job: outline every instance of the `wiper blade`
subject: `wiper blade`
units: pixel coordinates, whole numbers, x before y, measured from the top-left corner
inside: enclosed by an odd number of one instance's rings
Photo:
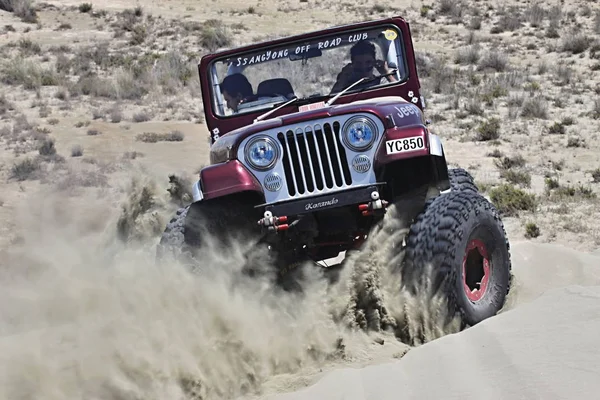
[[[298,97],[294,97],[294,98],[269,111],[255,118],[254,122],[258,122],[258,121],[262,120],[268,116],[282,108],[299,100],[299,98]]]
[[[393,69],[391,72],[371,77],[372,78],[361,78],[347,87],[332,98],[328,101],[327,100],[326,106],[329,106],[334,103],[337,99],[343,95],[355,86],[363,82],[368,82],[388,76],[396,74],[397,70],[398,69]]]

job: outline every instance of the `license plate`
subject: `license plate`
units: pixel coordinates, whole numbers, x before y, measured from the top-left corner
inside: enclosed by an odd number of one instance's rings
[[[392,140],[386,141],[386,152],[388,155],[401,153],[405,153],[424,149],[425,145],[424,140],[422,136],[413,136],[415,137],[410,137]]]

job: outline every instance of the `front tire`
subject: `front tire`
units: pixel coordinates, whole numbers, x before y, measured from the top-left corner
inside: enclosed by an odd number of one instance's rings
[[[209,248],[218,252],[225,252],[230,251],[234,241],[241,239],[245,241],[257,241],[260,236],[260,229],[256,223],[258,219],[257,213],[249,203],[245,202],[243,198],[238,198],[232,196],[206,201],[200,201],[178,209],[176,214],[166,226],[156,250],[157,261],[161,261],[169,256],[186,263],[194,263],[195,256],[202,250]]]
[[[511,283],[511,263],[508,242],[504,228],[497,211],[494,206],[479,194],[469,190],[460,190],[441,195],[431,200],[412,225],[406,239],[406,252],[402,270],[404,283],[415,292],[424,284],[424,271],[429,264],[432,268],[434,290],[441,290],[447,300],[450,314],[459,313],[463,322],[472,326],[498,313],[504,305]]]

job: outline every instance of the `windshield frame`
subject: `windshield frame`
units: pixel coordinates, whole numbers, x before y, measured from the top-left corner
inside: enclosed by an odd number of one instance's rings
[[[404,84],[411,79],[411,74],[403,29],[389,20],[378,24],[363,26],[351,26],[346,29],[320,33],[309,36],[292,37],[288,40],[282,39],[257,44],[239,51],[231,51],[210,60],[206,68],[206,78],[208,82],[210,104],[213,116],[218,120],[225,120],[257,114],[263,114],[285,103],[288,99],[277,102],[267,103],[264,107],[244,112],[227,114],[221,113],[219,103],[224,105],[225,101],[219,88],[220,81],[217,72],[217,64],[228,60],[232,61],[238,58],[244,58],[270,51],[287,49],[330,39],[377,30],[384,31],[391,29],[398,35],[391,40],[395,41],[397,57],[401,59],[402,65],[397,65],[396,81],[388,82],[368,88],[354,88],[347,91],[342,97],[354,95],[364,92],[383,90],[388,90],[395,86]],[[294,102],[295,106],[326,100],[336,95],[340,91],[335,91],[316,96],[301,98]],[[349,51],[351,45],[343,45]],[[299,60],[295,62],[303,62]]]

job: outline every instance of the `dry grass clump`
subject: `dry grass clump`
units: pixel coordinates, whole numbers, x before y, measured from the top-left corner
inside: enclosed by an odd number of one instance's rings
[[[512,157],[507,156],[495,158],[494,162],[495,166],[500,170],[500,177],[514,185],[519,185],[525,187],[531,187],[531,174],[525,170],[526,163],[524,157],[518,154]]]
[[[57,153],[54,139],[46,137],[42,139],[39,139],[36,144],[38,152],[37,156],[27,155],[24,159],[16,161],[12,166],[9,172],[9,179],[12,180],[22,181],[29,180],[38,180],[44,178],[44,163],[60,164],[64,163],[65,159]]]
[[[523,16],[520,9],[514,6],[508,7],[502,6],[498,9],[499,18],[489,33],[496,34],[504,32],[512,32],[517,30],[523,27]]]
[[[509,64],[508,57],[504,53],[493,50],[489,50],[481,59],[477,68],[480,72],[481,71],[489,69],[494,70],[498,72],[503,72],[507,70]]]
[[[147,113],[142,111],[142,112],[135,113],[132,118],[134,122],[138,123],[143,122],[149,121],[151,118],[151,116]]]
[[[200,36],[200,43],[202,47],[207,49],[212,52],[225,47],[231,46],[233,42],[229,32],[225,26],[221,21],[214,19],[209,19],[203,24]]]
[[[597,198],[597,196],[591,188],[580,183],[576,185],[568,184],[561,184],[558,178],[547,177],[545,180],[545,187],[546,195],[550,200],[557,201],[591,200]]]
[[[137,136],[136,140],[147,143],[155,143],[161,141],[169,141],[173,142],[178,141],[183,141],[185,135],[180,131],[176,130],[169,133],[164,133],[146,132]]]
[[[480,58],[479,50],[479,46],[476,44],[470,46],[464,47],[458,50],[458,52],[456,53],[454,61],[458,64],[469,65],[476,65]]]
[[[547,114],[548,109],[547,102],[543,98],[539,97],[532,97],[525,99],[521,108],[521,116],[525,118],[532,118],[547,119]]]
[[[569,52],[573,54],[577,54],[582,53],[588,49],[593,41],[590,37],[583,33],[575,32],[576,33],[571,33],[564,37],[561,43],[560,48],[561,52]]]
[[[0,10],[2,10],[14,13],[17,17],[21,18],[22,21],[28,23],[36,23],[38,20],[38,16],[36,11],[31,0],[0,0]]]
[[[55,86],[61,84],[64,78],[58,74],[54,68],[50,67],[43,67],[37,62],[19,56],[5,61],[0,68],[0,81],[7,85],[23,85],[24,89],[35,90],[45,86]]]

